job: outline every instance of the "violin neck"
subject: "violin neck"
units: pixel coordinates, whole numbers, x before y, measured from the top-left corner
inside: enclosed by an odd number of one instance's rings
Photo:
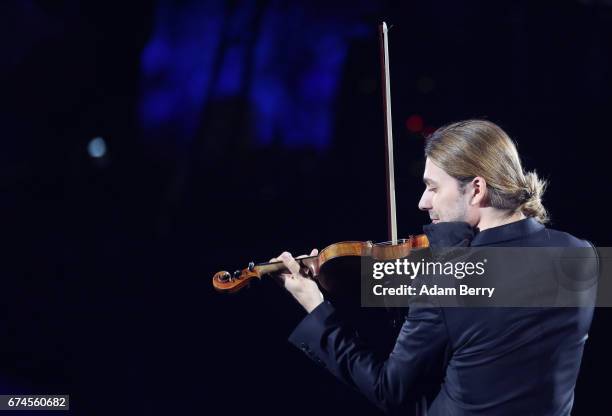
[[[261,275],[280,272],[289,272],[284,265],[283,261],[272,262],[260,263],[255,266],[259,273]],[[308,256],[295,259],[302,267],[310,267],[316,260],[319,256]]]

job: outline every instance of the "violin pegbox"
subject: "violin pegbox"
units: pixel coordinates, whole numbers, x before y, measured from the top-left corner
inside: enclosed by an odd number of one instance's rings
[[[247,268],[241,270],[237,270],[232,273],[225,271],[217,272],[213,277],[212,282],[215,289],[221,292],[232,293],[237,291],[249,284],[252,278],[259,278],[261,277],[255,266],[255,262],[250,262]]]

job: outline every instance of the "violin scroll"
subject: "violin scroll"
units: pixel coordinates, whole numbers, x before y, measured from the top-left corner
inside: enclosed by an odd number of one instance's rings
[[[255,268],[254,262],[250,262],[248,267],[242,270],[237,270],[232,274],[226,271],[218,271],[213,277],[212,282],[215,289],[221,292],[225,292],[232,293],[237,291],[248,285],[253,278],[261,278],[261,276]]]

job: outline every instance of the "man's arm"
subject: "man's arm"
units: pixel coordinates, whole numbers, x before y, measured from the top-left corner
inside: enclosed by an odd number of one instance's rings
[[[302,274],[299,265],[290,253],[284,252],[278,258],[270,261],[282,261],[289,272],[280,275],[283,285],[309,313],[290,336],[290,342],[300,348],[313,360],[326,368],[339,379],[361,392],[374,404],[387,412],[408,406],[418,400],[425,391],[429,389],[432,375],[437,374],[444,364],[449,339],[445,321],[441,309],[436,307],[411,307],[392,351],[387,357],[380,357],[358,336],[356,332],[342,321],[331,303],[325,301],[316,283]],[[448,222],[425,226],[424,230],[432,248],[440,247],[467,246],[475,234],[469,224],[461,222]],[[318,251],[314,250],[310,255],[316,255]]]
[[[359,391],[378,407],[387,412],[404,408],[411,405],[420,398],[428,386],[424,383],[426,375],[439,368],[448,340],[446,328],[439,308],[412,308],[403,325],[395,345],[388,357],[381,357],[358,336],[356,332],[343,322],[331,303],[323,302],[307,315],[290,336],[289,341],[302,350],[314,361],[325,367],[339,379]]]

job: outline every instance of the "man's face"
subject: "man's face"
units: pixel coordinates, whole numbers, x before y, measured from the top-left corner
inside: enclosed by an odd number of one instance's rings
[[[418,204],[419,208],[424,211],[428,211],[430,217],[433,223],[453,221],[463,221],[472,224],[477,222],[474,216],[475,212],[469,203],[470,193],[466,191],[469,186],[462,192],[460,188],[460,182],[446,173],[446,172],[436,165],[427,157],[423,178],[426,188]]]

